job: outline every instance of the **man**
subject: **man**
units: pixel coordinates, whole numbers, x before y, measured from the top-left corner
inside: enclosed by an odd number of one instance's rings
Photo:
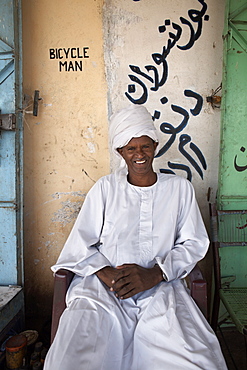
[[[158,149],[158,140],[151,116],[144,107],[133,105],[118,112],[111,118],[110,137],[113,150],[122,159],[119,169],[113,174],[101,178],[89,192],[69,237],[53,270],[63,268],[73,271],[75,275],[67,294],[67,307],[61,318],[57,333],[46,359],[45,370],[91,370],[204,369],[227,369],[216,337],[203,316],[189,295],[182,280],[205,255],[209,244],[207,234],[196,201],[192,185],[185,179],[178,176],[155,173],[152,166],[154,156]]]

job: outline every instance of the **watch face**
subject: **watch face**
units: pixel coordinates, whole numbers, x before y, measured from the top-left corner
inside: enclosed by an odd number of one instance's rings
[[[163,279],[166,281],[168,281],[168,279],[165,273],[161,274],[163,275]]]

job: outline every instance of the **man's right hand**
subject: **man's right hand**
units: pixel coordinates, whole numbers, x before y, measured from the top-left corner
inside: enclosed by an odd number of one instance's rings
[[[115,279],[119,272],[118,269],[108,266],[107,266],[96,272],[96,274],[101,281],[103,281],[110,289],[112,286],[112,281],[115,280]]]

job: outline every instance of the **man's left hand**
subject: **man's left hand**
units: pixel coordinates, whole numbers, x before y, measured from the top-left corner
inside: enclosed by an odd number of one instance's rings
[[[112,286],[110,290],[115,292],[117,297],[121,299],[125,299],[131,297],[140,292],[150,289],[157,284],[163,280],[162,272],[158,265],[156,265],[152,268],[145,268],[140,266],[136,264],[124,264],[116,268],[120,271],[112,282]]]

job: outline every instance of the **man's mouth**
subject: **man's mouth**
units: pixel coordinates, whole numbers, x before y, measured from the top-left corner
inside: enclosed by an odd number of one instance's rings
[[[136,164],[143,164],[147,161],[145,160],[138,160],[134,161]]]

